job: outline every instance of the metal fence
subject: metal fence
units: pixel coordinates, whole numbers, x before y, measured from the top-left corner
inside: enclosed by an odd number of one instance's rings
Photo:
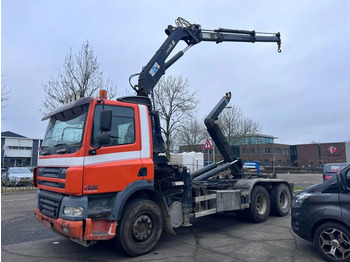
[[[38,189],[33,186],[34,185],[20,186],[15,186],[11,187],[3,186],[2,184],[1,189],[1,193],[8,193],[15,192],[19,192],[24,191],[22,192],[29,191],[34,191]]]

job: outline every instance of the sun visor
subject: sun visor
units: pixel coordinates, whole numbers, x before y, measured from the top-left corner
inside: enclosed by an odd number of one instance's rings
[[[65,111],[68,109],[85,104],[89,103],[94,99],[91,97],[84,97],[79,99],[68,103],[58,108],[46,115],[42,118],[42,121],[45,120],[49,119],[52,116]]]

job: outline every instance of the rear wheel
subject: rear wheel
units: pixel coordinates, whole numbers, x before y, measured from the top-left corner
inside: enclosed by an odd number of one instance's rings
[[[270,213],[270,208],[271,206],[269,194],[265,188],[261,186],[255,186],[252,191],[251,197],[251,201],[249,209],[247,211],[247,217],[251,222],[255,222],[258,223],[266,221]]]
[[[350,230],[346,227],[340,224],[334,222],[330,222],[321,225],[316,229],[314,237],[314,243],[316,248],[323,257],[328,261],[350,261]]]
[[[159,207],[153,202],[149,200],[139,199],[128,204],[118,225],[117,230],[117,242],[119,247],[128,254],[132,256],[138,256],[150,252],[157,244],[162,233],[163,227],[161,212]]]
[[[274,189],[272,194],[271,203],[271,211],[273,215],[280,216],[286,216],[289,212],[291,205],[292,197],[291,192],[287,185],[283,184],[278,184]]]

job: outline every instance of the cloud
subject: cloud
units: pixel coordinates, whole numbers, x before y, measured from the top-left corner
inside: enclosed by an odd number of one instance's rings
[[[35,138],[42,137],[45,130],[45,123],[41,122],[40,106],[44,96],[42,84],[61,71],[65,56],[70,48],[77,51],[88,39],[97,55],[105,75],[118,82],[118,87],[123,90],[129,88],[128,78],[131,74],[139,72],[160,46],[166,37],[164,29],[180,15],[192,23],[201,24],[204,29],[228,28],[252,30],[267,32],[282,32],[282,53],[278,55],[276,43],[224,43],[217,45],[213,43],[201,43],[193,47],[175,64],[167,70],[167,75],[181,75],[191,83],[191,87],[197,90],[201,101],[199,115],[204,117],[228,90],[233,94],[232,102],[239,106],[246,116],[258,121],[263,127],[264,133],[279,137],[279,142],[292,143],[343,141],[349,140],[348,128],[350,123],[345,116],[350,110],[348,99],[350,78],[348,62],[350,58],[348,26],[350,22],[348,12],[350,3],[342,1],[288,2],[269,0],[256,2],[238,1],[178,1],[176,5],[171,1],[162,1],[156,4],[148,1],[35,1],[15,0],[2,2],[2,72],[6,77],[6,85],[13,88],[9,106],[2,111],[2,131],[11,131]]]

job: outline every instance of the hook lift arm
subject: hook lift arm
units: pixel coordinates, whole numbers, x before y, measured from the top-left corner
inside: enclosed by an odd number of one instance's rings
[[[138,85],[132,86],[139,96],[147,96],[152,93],[155,86],[161,77],[169,67],[177,61],[190,47],[203,41],[216,42],[216,43],[227,42],[249,42],[253,43],[258,42],[276,42],[278,45],[278,52],[281,53],[281,42],[280,33],[260,33],[253,31],[220,28],[215,30],[202,30],[200,25],[196,24],[191,24],[184,19],[179,17],[176,21],[176,27],[169,25],[165,31],[168,37],[148,63],[142,70],[141,73],[130,76],[129,81],[130,83],[131,78],[139,74]],[[166,60],[169,56],[179,41],[183,41],[188,45],[184,50],[180,51],[167,61]]]

